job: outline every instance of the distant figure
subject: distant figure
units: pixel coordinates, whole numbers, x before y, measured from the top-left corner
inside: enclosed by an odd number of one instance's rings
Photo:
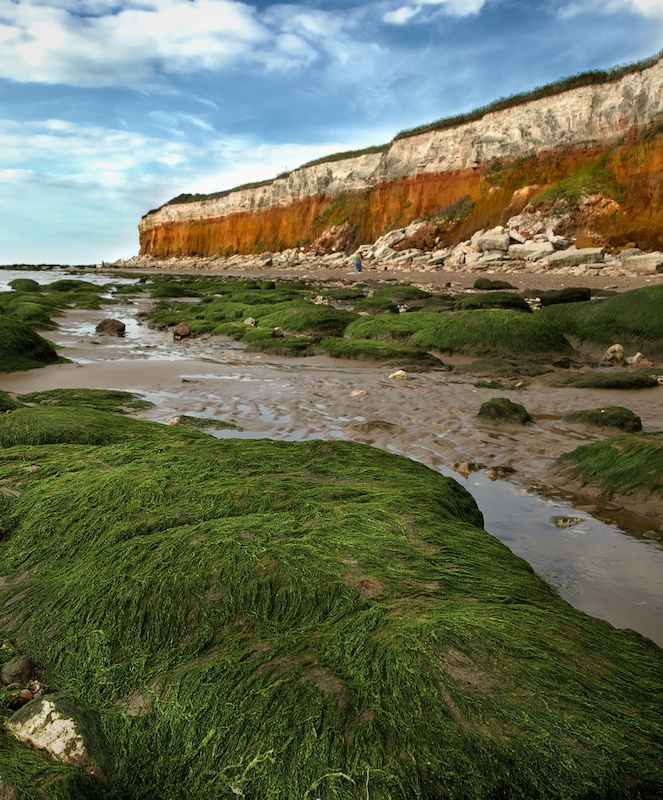
[[[362,255],[358,250],[354,258],[354,272],[356,276],[362,272]]]

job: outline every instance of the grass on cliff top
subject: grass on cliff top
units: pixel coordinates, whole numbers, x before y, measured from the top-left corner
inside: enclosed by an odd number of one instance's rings
[[[445,352],[484,355],[515,355],[539,358],[543,356],[560,355],[572,355],[574,351],[568,341],[554,325],[537,315],[526,315],[512,310],[492,309],[482,309],[449,315],[415,312],[405,314],[377,316],[360,319],[348,326],[345,334],[355,338],[381,339],[407,341],[426,349],[433,349]]]
[[[663,284],[631,290],[605,300],[548,306],[538,313],[554,323],[565,334],[576,337],[583,341],[609,346],[616,343],[636,349],[651,357],[663,357]]]
[[[250,797],[254,800],[412,800],[511,800],[638,799],[661,796],[663,652],[646,639],[576,612],[547,588],[526,564],[481,528],[482,518],[472,498],[456,482],[407,459],[351,442],[218,441],[194,432],[142,422],[106,412],[56,407],[20,409],[0,418],[0,432],[15,443],[0,450],[0,479],[9,492],[0,496],[0,515],[7,532],[0,545],[0,632],[36,662],[55,689],[85,699],[99,710],[113,761],[108,796],[118,798]],[[34,771],[26,758],[10,755],[24,789],[34,791]],[[47,418],[66,444],[38,445]],[[104,445],[90,445],[101,428],[107,432]],[[9,758],[0,739],[0,760]]]
[[[561,474],[583,486],[588,485],[599,489],[603,497],[609,500],[616,496],[627,496],[635,493],[663,498],[663,432],[626,434],[598,442],[584,445],[569,453],[562,455],[556,462],[556,468]]]
[[[353,151],[344,151],[328,155],[303,164],[295,170],[283,172],[276,177],[283,179],[299,169],[374,153],[387,153],[394,141],[434,131],[456,127],[481,119],[487,114],[517,107],[536,100],[552,96],[584,86],[598,85],[617,81],[626,75],[642,71],[655,65],[662,56],[663,51],[653,56],[638,62],[619,66],[609,70],[597,70],[577,74],[526,92],[499,99],[487,105],[465,113],[440,119],[433,122],[398,132],[392,142]],[[244,184],[233,188],[209,194],[199,194],[183,193],[163,205],[180,204],[218,199],[242,190],[259,188],[273,184],[275,178]]]
[[[604,427],[621,429],[626,432],[638,432],[642,430],[642,422],[639,416],[630,410],[623,407],[616,406],[609,407],[576,411],[568,414],[563,417],[565,422],[584,424],[590,425],[596,427]]]
[[[629,74],[640,72],[653,66],[663,57],[663,51],[641,61],[619,66],[609,70],[597,70],[577,74],[527,92],[499,99],[488,105],[466,113],[438,120],[434,122],[399,132],[393,141],[433,131],[447,129],[482,119],[487,113],[494,113],[585,86],[598,85],[617,81]]]

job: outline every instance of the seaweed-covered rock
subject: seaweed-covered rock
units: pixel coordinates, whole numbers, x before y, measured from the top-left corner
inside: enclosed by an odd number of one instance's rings
[[[475,288],[482,291],[505,290],[511,290],[516,288],[513,285],[506,281],[498,280],[492,280],[484,277],[480,277],[475,280],[474,287]]]
[[[27,404],[41,406],[63,406],[79,408],[90,408],[103,411],[110,411],[121,413],[145,409],[153,406],[152,402],[144,400],[134,393],[118,390],[90,389],[64,389],[60,388],[29,393],[18,397],[20,404]]]
[[[103,782],[107,781],[108,755],[104,743],[97,713],[80,702],[61,694],[51,694],[46,697],[34,700],[15,713],[4,725],[19,740],[47,752],[56,760],[82,770]]]
[[[663,433],[638,433],[619,436],[582,446],[557,458],[556,467],[558,472],[573,481],[579,482],[583,486],[595,487],[605,499],[609,500],[616,496],[643,495],[653,496],[659,499],[663,498]]]
[[[515,293],[503,291],[495,291],[487,294],[473,294],[457,295],[455,298],[458,309],[463,310],[493,308],[498,308],[516,310],[522,311],[526,313],[531,313],[531,308],[525,299],[519,295]]]
[[[34,331],[27,325],[9,317],[0,317],[0,372],[32,369],[61,361],[53,345]]]
[[[512,360],[501,358],[480,358],[466,364],[459,364],[454,367],[454,372],[481,377],[520,379],[538,376],[552,371],[552,367],[526,361]]]
[[[648,373],[578,372],[568,372],[562,373],[552,372],[536,377],[537,382],[553,387],[559,388],[564,387],[581,388],[633,390],[651,388],[658,386],[658,380]]]
[[[577,287],[567,287],[557,290],[543,291],[539,293],[539,298],[542,306],[547,306],[566,303],[585,302],[591,300],[591,292],[589,288]]]
[[[433,369],[447,369],[442,361],[422,349],[415,346],[401,343],[360,339],[351,339],[340,337],[330,337],[322,340],[319,344],[319,348],[333,357],[387,364],[399,364],[404,365],[412,371],[427,371]]]
[[[567,356],[572,357],[577,355],[569,342],[554,324],[536,314],[524,314],[517,311],[497,309],[470,310],[447,315],[422,312],[394,315],[379,315],[360,318],[348,326],[345,334],[351,338],[381,339],[409,342],[422,348],[447,352],[480,356],[525,358],[540,361]]]
[[[616,407],[610,407],[575,411],[563,417],[564,421],[572,423],[578,423],[590,425],[597,427],[607,427],[620,429],[629,432],[638,432],[642,430],[642,422],[639,416],[627,408],[615,406]]]
[[[243,796],[261,799],[382,800],[544,797],[548,800],[585,800],[589,795],[634,800],[662,794],[660,723],[663,652],[646,639],[575,611],[547,588],[526,563],[482,529],[482,517],[470,495],[453,480],[408,459],[352,442],[299,442],[217,440],[200,433],[83,409],[33,408],[27,414],[59,414],[59,428],[79,431],[74,442],[38,446],[26,418],[22,436],[14,429],[15,446],[0,449],[2,479],[21,483],[18,497],[0,497],[8,537],[0,549],[0,605],[6,610],[4,634],[21,642],[64,695],[85,689],[86,701],[98,711],[113,765],[108,786],[110,796],[156,798],[199,797]],[[27,747],[13,757],[19,765],[9,777],[0,738],[0,769],[13,786],[15,775],[31,776],[33,796],[38,783]],[[100,427],[107,428],[107,444],[90,445]],[[25,472],[26,445],[39,470]],[[83,410],[92,429],[87,437],[78,427]]]
[[[359,313],[365,312],[370,314],[389,313],[399,314],[399,306],[387,297],[364,297],[356,302],[353,310]]]
[[[542,308],[539,314],[551,320],[566,334],[577,337],[581,340],[607,346],[615,342],[619,342],[628,347],[644,352],[653,357],[663,356],[663,284],[641,288],[622,293],[614,297],[589,303],[565,303]]]
[[[34,669],[32,662],[26,655],[18,655],[3,665],[0,671],[0,679],[5,686],[16,682],[22,686],[27,686],[28,682],[33,675]]]
[[[19,408],[22,404],[16,400],[6,391],[0,390],[0,412],[10,411],[16,408]]]
[[[476,418],[484,422],[499,423],[524,424],[535,421],[522,405],[513,402],[506,398],[494,398],[482,404]]]

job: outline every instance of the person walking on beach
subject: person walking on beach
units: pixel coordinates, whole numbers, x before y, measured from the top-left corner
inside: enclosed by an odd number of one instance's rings
[[[354,272],[356,276],[362,272],[362,255],[358,250],[354,257]]]

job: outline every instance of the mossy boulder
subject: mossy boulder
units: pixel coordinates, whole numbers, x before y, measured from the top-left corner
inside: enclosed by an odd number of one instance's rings
[[[13,410],[13,409],[21,407],[22,403],[14,399],[10,394],[5,391],[0,390],[0,412],[4,412]]]
[[[597,300],[590,303],[569,303],[545,307],[539,313],[555,323],[564,333],[587,342],[608,346],[618,342],[641,352],[650,357],[663,357],[663,285],[655,285],[632,290],[604,300]]]
[[[11,317],[3,316],[0,319],[0,372],[8,372],[31,369],[63,361],[58,355],[53,345],[34,331],[27,325]]]
[[[432,297],[431,293],[414,286],[408,285],[389,285],[376,288],[372,296],[381,299],[385,299],[397,304],[407,303],[411,301],[418,301]]]
[[[663,794],[661,727],[663,652],[645,638],[576,612],[539,580],[528,565],[482,529],[482,517],[470,495],[455,482],[418,463],[356,443],[215,440],[200,433],[133,420],[106,412],[53,407],[24,409],[36,421],[0,451],[0,480],[16,493],[0,496],[0,513],[7,531],[0,552],[2,633],[20,644],[60,692],[76,695],[84,686],[86,701],[98,711],[111,765],[108,790],[111,796],[157,798],[246,796],[259,800],[312,799],[382,800],[496,798],[645,798]],[[36,795],[35,753],[14,750],[0,736],[0,769],[12,759],[25,791]],[[68,444],[37,445],[44,412],[58,416],[59,428],[77,432]],[[108,431],[107,444],[90,445],[101,427]],[[18,411],[0,419],[4,431]],[[79,430],[84,413],[91,432]]]
[[[493,280],[483,277],[478,277],[474,284],[474,288],[483,291],[488,291],[511,290],[516,289],[513,285],[506,281],[497,280]]]
[[[649,495],[659,499],[663,498],[663,432],[622,435],[599,442],[584,445],[569,453],[562,455],[556,462],[556,468],[560,474],[585,486],[595,487],[608,500],[616,496],[641,495]]]
[[[365,312],[371,314],[388,313],[399,314],[399,306],[391,300],[385,297],[366,297],[355,303],[353,310],[358,313]]]
[[[358,318],[356,313],[323,305],[315,305],[311,304],[305,307],[292,308],[274,312],[260,318],[259,323],[262,327],[278,327],[288,332],[324,336],[332,336],[342,334],[348,324]]]
[[[579,287],[567,287],[557,290],[552,290],[539,292],[539,298],[542,306],[548,306],[566,303],[585,302],[591,300],[591,292],[589,288]]]
[[[7,720],[5,726],[17,739],[47,752],[54,760],[77,768],[106,784],[109,769],[108,754],[100,724],[98,712],[76,699],[62,694],[55,693],[29,702]]]
[[[520,379],[529,379],[552,371],[552,367],[527,361],[513,360],[501,358],[482,358],[474,360],[468,364],[456,365],[453,370],[459,373],[482,377]]]
[[[641,372],[551,372],[537,377],[537,382],[553,387],[560,388],[568,387],[573,388],[634,390],[658,387],[658,380],[650,374]]]
[[[20,395],[18,399],[22,405],[51,406],[61,406],[111,411],[122,413],[145,409],[154,405],[150,402],[145,400],[133,393],[118,390],[84,389],[52,389],[43,391]]]
[[[332,357],[387,364],[398,364],[412,371],[427,371],[434,368],[444,368],[444,364],[438,359],[424,350],[413,346],[396,342],[331,337],[323,339],[318,346]]]
[[[40,292],[42,288],[38,282],[32,279],[26,278],[17,278],[10,281],[8,285],[16,292]]]
[[[531,313],[531,308],[525,299],[519,295],[511,292],[501,291],[493,291],[493,292],[482,294],[471,294],[457,295],[455,298],[456,305],[459,310],[468,310],[475,309],[496,308],[509,309],[521,311],[527,313]]]
[[[525,357],[531,360],[544,361],[561,356],[571,357],[577,355],[569,342],[553,324],[539,316],[501,309],[485,309],[481,310],[459,312],[452,315],[418,312],[395,315],[379,315],[360,318],[348,326],[345,335],[354,338],[378,339],[408,342],[428,350],[481,356],[502,357]]]
[[[516,311],[495,309],[460,312],[450,317],[436,316],[432,323],[426,325],[412,337],[414,342],[422,346],[446,352],[482,355],[515,355],[533,358],[551,357],[565,354],[570,356],[575,354],[568,340],[546,321],[535,315],[527,315]]]
[[[513,402],[506,398],[494,398],[484,403],[483,403],[476,417],[483,422],[498,423],[517,424],[521,425],[535,421],[523,406]]]
[[[584,424],[599,427],[617,428],[627,432],[638,432],[642,430],[642,422],[639,416],[627,408],[615,406],[616,407],[610,407],[576,411],[568,414],[563,418],[565,422]]]

